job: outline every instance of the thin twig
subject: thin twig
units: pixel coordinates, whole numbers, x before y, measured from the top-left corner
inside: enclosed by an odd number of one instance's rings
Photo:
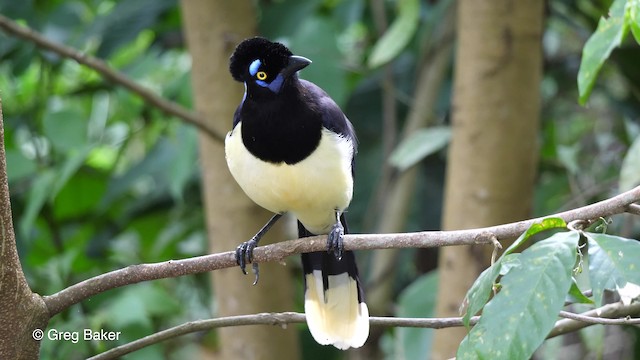
[[[90,360],[101,360],[114,359],[145,347],[173,338],[196,332],[210,330],[223,327],[254,325],[274,325],[285,327],[289,324],[305,323],[305,314],[290,312],[282,313],[264,313],[191,321],[147,336],[112,349],[90,358]],[[640,323],[640,319],[611,319],[606,317],[628,316],[640,312],[640,303],[630,305],[612,304],[580,314],[561,311],[559,316],[569,319],[573,322],[578,322],[584,327],[595,324],[611,325],[634,324]],[[374,326],[428,328],[436,329],[463,326],[462,317],[444,318],[407,318],[385,317],[370,317],[370,324]],[[564,327],[562,319],[557,324],[549,337],[557,336]],[[470,319],[470,325],[475,325],[479,320],[481,316],[475,316]],[[599,312],[600,316],[593,316]]]
[[[224,327],[252,325],[277,325],[285,328],[288,324],[305,323],[305,314],[290,312],[283,313],[263,313],[251,315],[232,316],[222,318],[193,321],[170,328],[117,347],[90,358],[88,360],[101,360],[114,359],[145,347],[173,338],[191,333]],[[458,317],[450,318],[405,318],[383,317],[370,317],[370,324],[374,326],[397,327],[431,328],[436,329],[463,326],[462,318]],[[471,318],[470,322],[473,326],[478,320],[479,315]]]
[[[626,209],[626,212],[636,215],[640,215],[640,205],[636,204],[629,204]]]
[[[73,305],[96,294],[119,287],[139,282],[206,272],[236,266],[234,251],[158,263],[134,265],[97,276],[78,283],[49,296],[43,297],[51,316],[52,316]],[[541,221],[543,217],[513,223],[483,228],[453,231],[434,231],[388,234],[355,234],[345,235],[344,244],[346,250],[362,250],[400,248],[422,248],[461,245],[490,244],[492,236],[499,240],[516,237],[525,231],[535,222]],[[629,204],[640,201],[640,185],[634,189],[594,204],[549,216],[562,218],[567,222],[579,219],[595,219],[625,212]],[[307,238],[287,241],[256,248],[254,252],[254,262],[279,261],[291,255],[308,252],[326,251],[326,236],[315,236]]]
[[[627,305],[620,303],[608,304],[596,309],[591,310],[578,314],[573,314],[562,311],[559,315],[567,318],[557,321],[554,327],[547,338],[551,338],[568,333],[573,332],[588,326],[596,324],[611,325],[619,325],[620,319],[615,319],[615,321],[609,322],[605,319],[624,318],[628,316],[640,315],[640,302]],[[625,324],[629,324],[636,323],[637,319],[623,319]]]
[[[79,63],[92,69],[111,81],[122,86],[141,97],[149,104],[154,106],[168,114],[173,115],[195,126],[215,139],[224,141],[225,135],[210,127],[202,117],[197,114],[192,112],[176,103],[168,100],[154,93],[150,90],[132,80],[124,74],[112,68],[102,60],[81,52],[75,49],[48,39],[39,33],[25,26],[20,25],[6,17],[0,14],[0,29],[2,29],[7,33],[35,44],[43,49],[48,50],[66,58],[71,58]]]
[[[573,313],[565,311],[560,311],[559,316],[566,319],[570,319],[582,322],[591,324],[612,325],[631,325],[640,324],[640,318],[613,318],[615,319],[609,318],[597,317],[580,314]]]

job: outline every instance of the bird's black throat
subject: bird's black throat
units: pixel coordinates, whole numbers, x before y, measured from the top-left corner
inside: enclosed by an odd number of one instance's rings
[[[277,163],[295,164],[307,158],[319,145],[322,133],[322,119],[321,115],[297,87],[293,86],[286,88],[276,96],[269,99],[247,97],[244,102],[240,111],[240,116],[242,124],[242,140],[244,145],[251,154],[266,162]]]

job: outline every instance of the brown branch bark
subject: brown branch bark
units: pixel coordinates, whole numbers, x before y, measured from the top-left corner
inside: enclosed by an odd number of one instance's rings
[[[165,99],[154,93],[149,89],[139,84],[132,80],[124,74],[110,67],[107,63],[102,60],[81,52],[75,49],[48,39],[36,31],[25,26],[20,25],[8,18],[0,14],[0,29],[4,30],[6,33],[33,43],[41,48],[55,53],[63,57],[72,59],[83,65],[93,69],[107,79],[125,88],[143,98],[147,103],[152,105],[166,113],[177,117],[188,123],[192,124],[211,137],[219,141],[223,141],[225,137],[225,133],[217,130],[209,126],[201,116],[192,112],[176,103]]]
[[[43,297],[51,317],[68,307],[94,295],[115,288],[145,281],[205,272],[236,266],[233,250],[221,253],[158,263],[134,265],[97,276],[71,286],[52,295]],[[528,229],[534,223],[546,217],[544,217],[495,226],[475,229],[451,231],[433,231],[393,234],[353,234],[345,235],[344,244],[346,250],[361,250],[403,248],[422,248],[461,245],[492,244],[492,236],[500,241],[516,237]],[[640,200],[640,186],[603,201],[583,207],[547,216],[563,218],[567,223],[576,220],[591,220],[626,212],[629,206]],[[255,262],[279,261],[291,255],[307,252],[326,250],[326,239],[323,235],[308,238],[286,241],[275,244],[257,247],[254,252]],[[252,277],[246,279],[247,283],[253,281]]]
[[[35,329],[44,328],[48,322],[49,318],[45,304],[40,296],[32,292],[26,281],[17,252],[15,235],[13,225],[6,167],[6,160],[4,142],[4,131],[1,104],[0,100],[0,320],[0,359],[38,359],[40,341],[34,341],[32,334]]]
[[[566,319],[558,320],[547,338],[551,338],[578,330],[588,326],[597,324],[610,325],[620,325],[620,323],[628,324],[637,323],[638,319],[626,319],[627,316],[635,316],[640,315],[640,301],[629,305],[625,305],[621,303],[608,304],[596,309],[594,309],[578,314],[562,312],[559,314]],[[614,321],[606,321],[614,318],[619,318]]]
[[[626,211],[631,214],[638,215],[640,215],[640,205],[636,204],[631,204],[627,207]]]
[[[254,325],[268,325],[285,327],[289,324],[304,323],[306,314],[291,312],[283,313],[264,313],[249,315],[234,316],[212,319],[191,321],[147,336],[132,342],[117,347],[90,358],[87,360],[104,360],[113,359],[151,345],[173,338],[195,332],[204,331],[222,327]],[[392,327],[407,327],[440,329],[448,327],[463,326],[462,317],[448,318],[406,318],[384,317],[370,317],[371,326]],[[470,322],[473,326],[479,319],[479,315],[471,318]]]
[[[305,314],[290,312],[283,313],[265,313],[192,321],[155,333],[104,352],[89,359],[90,360],[103,360],[114,359],[148,346],[173,338],[191,333],[223,327],[254,325],[266,325],[286,327],[288,324],[305,323]],[[565,311],[560,311],[559,316],[566,319],[559,320],[550,334],[549,338],[595,324],[610,325],[639,324],[640,319],[627,317],[640,314],[640,303],[635,303],[628,305],[617,303],[607,305],[581,314],[577,314]],[[441,318],[409,318],[387,317],[370,317],[371,326],[388,327],[406,327],[439,329],[454,327],[460,327],[464,325],[461,317]],[[475,316],[470,319],[470,325],[475,325],[481,316]]]

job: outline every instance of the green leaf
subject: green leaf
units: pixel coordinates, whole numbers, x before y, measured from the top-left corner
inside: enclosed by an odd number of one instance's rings
[[[112,10],[106,16],[97,18],[92,24],[92,28],[88,30],[86,36],[98,36],[101,40],[97,53],[97,56],[101,58],[108,58],[114,51],[131,43],[134,38],[142,31],[153,27],[156,23],[158,18],[169,8],[176,5],[172,0],[144,0],[143,1],[123,2],[118,2]]]
[[[382,65],[388,62],[398,55],[407,45],[413,36],[418,26],[420,11],[420,2],[417,0],[398,0],[398,14],[396,18],[389,28],[377,42],[374,46],[368,61],[368,66],[374,68]]]
[[[168,174],[169,190],[174,198],[182,200],[182,192],[187,183],[192,177],[198,168],[197,153],[197,132],[195,128],[181,124],[178,129],[177,138],[169,140],[170,146],[174,147],[175,155],[175,160],[168,163]]]
[[[609,57],[611,53],[615,48],[619,47],[630,28],[624,18],[624,11],[626,0],[615,0],[610,9],[610,14],[609,18],[602,17],[599,21],[597,29],[588,40],[584,47],[578,77],[579,100],[580,104],[584,105],[588,99],[599,72],[604,63]]]
[[[19,150],[6,149],[6,161],[8,181],[11,182],[25,178],[33,174],[37,171],[37,166],[36,162],[24,156]]]
[[[474,315],[479,312],[489,299],[495,281],[498,275],[505,275],[514,268],[521,266],[522,264],[517,254],[511,254],[532,236],[543,231],[556,228],[565,228],[566,224],[563,219],[555,217],[549,217],[533,224],[512,244],[496,262],[496,263],[481,273],[467,293],[464,300],[464,304],[467,304],[466,311],[463,317],[464,324],[468,327],[470,318]]]
[[[539,222],[535,222],[531,225],[528,230],[519,237],[504,251],[503,257],[510,254],[522,245],[526,241],[532,236],[543,231],[549,230],[551,229],[566,228],[567,224],[562,218],[556,217],[549,217],[543,219]]]
[[[312,64],[301,71],[300,76],[305,79],[315,83],[327,92],[339,106],[345,106],[348,94],[345,72],[344,68],[339,60],[342,56],[336,43],[336,39],[339,35],[339,31],[334,23],[323,17],[314,16],[303,21],[297,31],[290,38],[291,48],[295,49],[295,53],[307,57],[313,61]],[[313,38],[313,42],[308,40]]]
[[[576,249],[579,239],[579,233],[571,231],[556,234],[533,245],[522,253],[519,258],[522,265],[513,269],[501,279],[501,291],[485,306],[480,320],[462,341],[457,354],[457,359],[525,359],[529,358],[554,326],[558,312],[563,308],[565,296],[572,282],[572,271],[576,258]]]
[[[628,0],[627,3],[625,16],[625,20],[630,27],[633,35],[637,43],[640,44],[640,0]]]
[[[164,316],[180,312],[180,305],[175,298],[165,290],[158,286],[149,283],[145,283],[132,287],[125,288],[115,301],[109,304],[103,311],[109,321],[109,325],[114,328],[119,329],[132,325],[140,325],[144,327],[151,327],[151,316]]]
[[[498,262],[483,271],[473,284],[466,294],[463,304],[467,302],[466,310],[463,318],[463,322],[467,328],[469,325],[470,318],[481,310],[485,305],[489,299],[494,283],[500,272],[501,264],[502,263]]]
[[[640,136],[638,136],[629,148],[625,156],[621,166],[619,184],[619,191],[623,192],[631,189],[640,184]]]
[[[20,232],[23,237],[27,237],[40,211],[47,200],[52,186],[56,178],[55,173],[51,170],[47,170],[37,175],[32,185],[27,198],[27,203],[25,211],[20,221]]]
[[[629,283],[640,285],[640,242],[633,240],[611,235],[595,233],[585,233],[588,240],[589,268],[589,275],[593,292],[594,301],[598,307],[602,304],[602,294],[605,289],[614,290],[617,288],[624,288]]]
[[[107,178],[96,172],[92,171],[80,171],[67,181],[57,194],[53,203],[54,213],[57,219],[64,219],[85,216],[91,216],[100,202],[107,186]]]
[[[56,171],[56,178],[49,192],[49,200],[53,201],[58,193],[84,163],[91,149],[91,146],[84,146],[83,148],[70,150],[70,153],[65,162],[60,169]]]
[[[507,274],[513,268],[521,266],[521,263],[519,259],[520,253],[510,253],[500,258],[499,262],[500,260],[501,267],[499,275],[503,276]]]
[[[575,175],[580,172],[580,168],[578,164],[578,159],[581,153],[580,149],[580,145],[577,143],[570,145],[565,145],[557,144],[557,156],[558,160],[571,174]]]
[[[432,127],[418,130],[412,134],[398,145],[390,155],[389,162],[400,170],[404,171],[430,155],[445,147],[449,143],[451,136],[451,131],[450,127],[439,126],[441,127]]]
[[[570,286],[568,297],[570,302],[575,303],[590,304],[594,304],[593,300],[592,300],[585,296],[578,286],[576,281],[574,278],[572,281],[571,288]]]
[[[44,134],[50,141],[53,147],[61,151],[66,151],[83,146],[87,143],[87,122],[81,112],[71,107],[67,107],[59,111],[52,112],[48,112],[44,115],[43,124],[43,130]]]
[[[436,297],[438,286],[438,277],[436,271],[424,275],[417,279],[411,284],[403,290],[398,299],[397,315],[401,317],[424,318],[432,317],[435,306]],[[395,332],[394,340],[395,344],[395,355],[403,354],[400,357],[407,359],[417,359],[430,351],[433,334],[433,329],[407,328],[398,328]]]

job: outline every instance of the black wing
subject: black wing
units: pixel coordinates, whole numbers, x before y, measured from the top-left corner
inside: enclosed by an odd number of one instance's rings
[[[306,80],[300,79],[300,83],[309,97],[313,99],[313,102],[317,104],[319,110],[322,116],[322,125],[329,130],[351,140],[354,148],[354,157],[357,150],[357,138],[353,126],[346,116],[339,107],[326,92],[316,85]]]

